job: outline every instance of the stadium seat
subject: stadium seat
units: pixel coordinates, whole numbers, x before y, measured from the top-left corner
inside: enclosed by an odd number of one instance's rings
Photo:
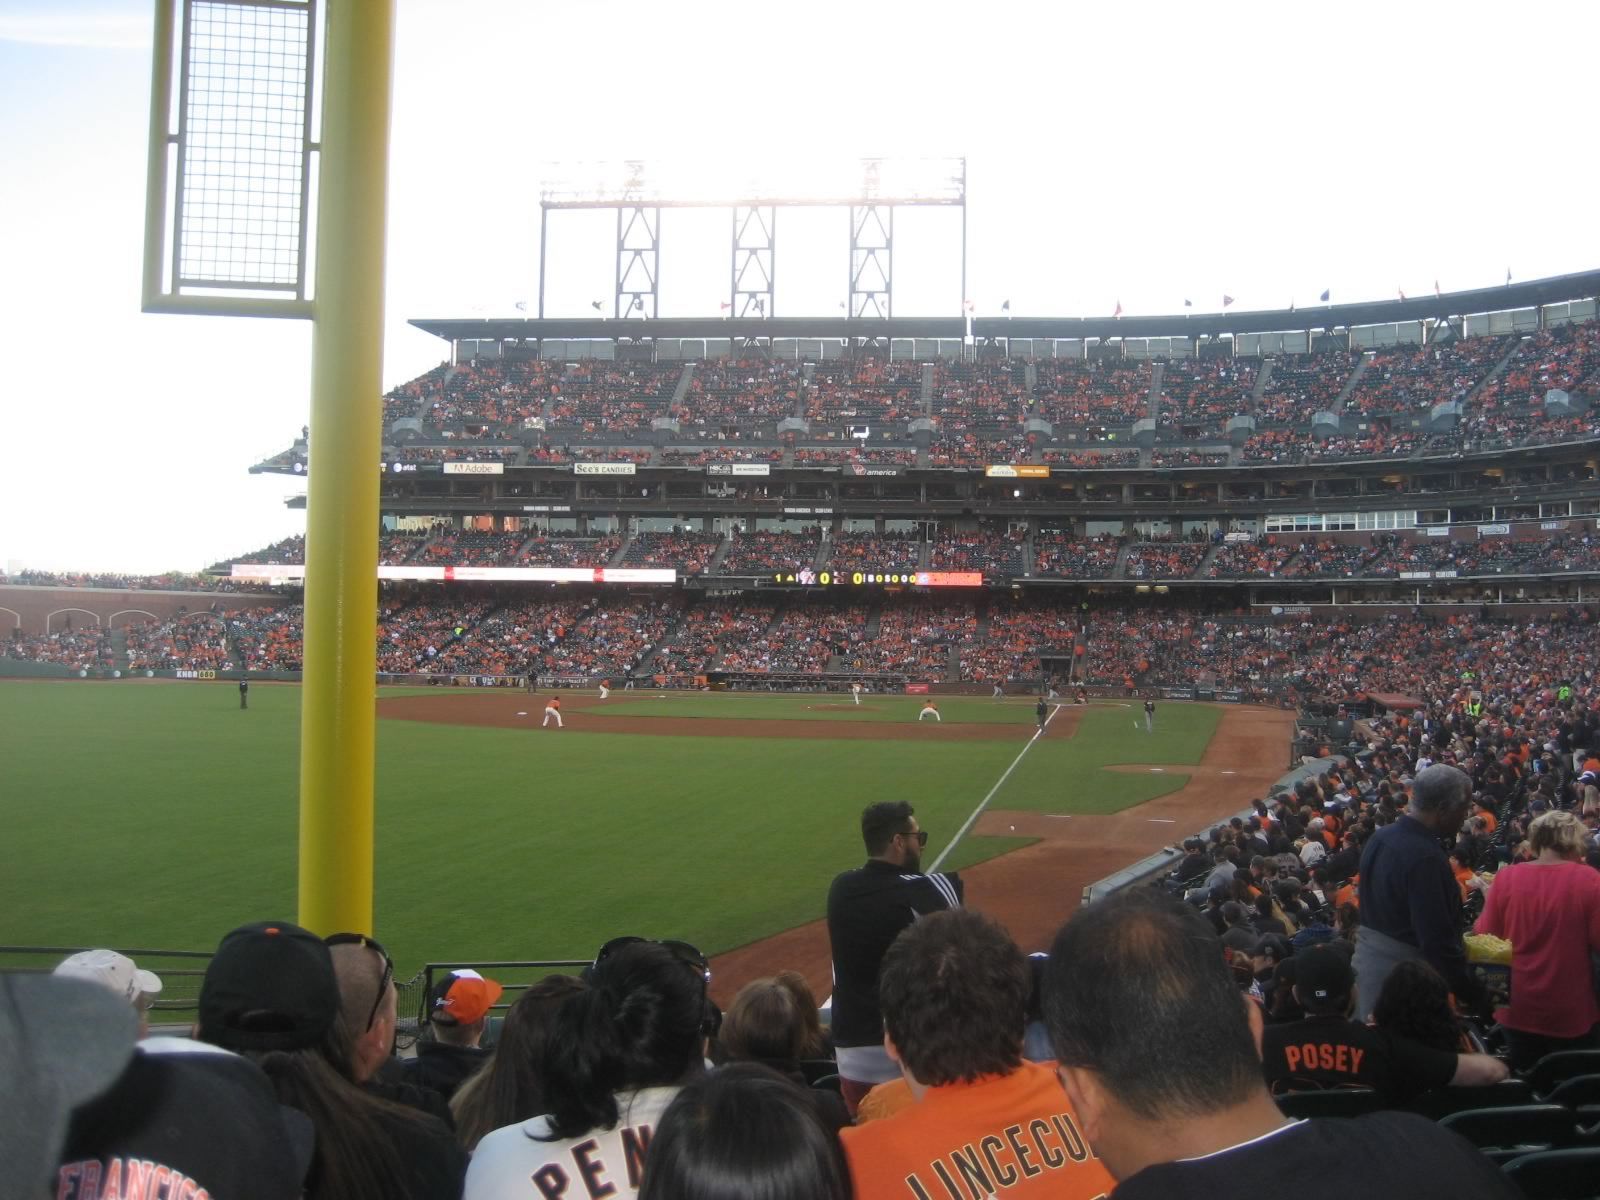
[[[1464,1137],[1485,1154],[1502,1164],[1516,1156],[1542,1150],[1566,1148],[1581,1144],[1584,1138],[1576,1113],[1559,1105],[1536,1104],[1530,1105],[1466,1110],[1448,1115],[1439,1124]]]
[[[1335,1088],[1323,1090],[1290,1092],[1276,1097],[1278,1106],[1285,1116],[1294,1118],[1331,1117],[1355,1117],[1378,1111],[1386,1107],[1380,1094],[1372,1088]]]
[[[1402,1107],[1409,1111],[1436,1121],[1450,1114],[1481,1108],[1522,1106],[1539,1102],[1531,1087],[1525,1080],[1510,1079],[1488,1087],[1440,1087],[1421,1094]]]
[[[821,1080],[838,1074],[838,1063],[832,1059],[808,1059],[800,1061],[799,1067],[807,1083],[814,1086]]]
[[[1593,1200],[1600,1195],[1600,1147],[1582,1147],[1535,1152],[1518,1156],[1503,1165],[1503,1170],[1529,1200]]]
[[[1542,1098],[1545,1103],[1561,1105],[1568,1108],[1578,1108],[1585,1106],[1600,1105],[1600,1073],[1568,1077],[1561,1082]]]
[[[1600,1050],[1569,1050],[1553,1052],[1544,1056],[1524,1075],[1536,1092],[1543,1096],[1563,1080],[1576,1076],[1600,1073]]]
[[[810,1086],[814,1089],[839,1093],[842,1088],[840,1077],[837,1073],[821,1076],[811,1081]]]

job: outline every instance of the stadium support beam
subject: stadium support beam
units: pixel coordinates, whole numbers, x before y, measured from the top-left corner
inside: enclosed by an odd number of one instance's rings
[[[661,208],[628,203],[617,208],[617,266],[613,319],[655,319],[659,316],[659,281]]]
[[[320,935],[342,930],[373,933],[376,585],[381,409],[374,398],[381,394],[388,158],[392,74],[394,0],[365,0],[328,5],[312,354],[311,444],[314,450],[308,484],[301,744],[298,909],[300,922]]]
[[[892,204],[874,203],[850,206],[850,269],[848,317],[892,318],[893,234],[894,208]]]
[[[732,245],[731,316],[735,318],[770,318],[775,316],[775,205],[737,206],[732,208]]]

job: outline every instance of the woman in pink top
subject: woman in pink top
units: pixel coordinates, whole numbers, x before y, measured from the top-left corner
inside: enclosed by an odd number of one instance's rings
[[[1495,1016],[1507,1031],[1512,1067],[1522,1071],[1552,1050],[1600,1047],[1600,1005],[1597,1001],[1590,955],[1600,952],[1600,873],[1583,862],[1586,830],[1576,816],[1556,810],[1537,817],[1529,828],[1529,845],[1536,856],[1530,861],[1499,870],[1475,929],[1510,940],[1513,947],[1512,993],[1510,1007],[1498,1009]]]

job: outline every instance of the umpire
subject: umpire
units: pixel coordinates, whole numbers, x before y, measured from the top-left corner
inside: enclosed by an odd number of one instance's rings
[[[238,685],[239,689],[240,708],[245,711],[248,707],[248,695],[249,683],[247,678],[241,678]]]

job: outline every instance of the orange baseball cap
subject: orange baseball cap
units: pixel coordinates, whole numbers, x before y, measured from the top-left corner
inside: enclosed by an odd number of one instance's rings
[[[454,1025],[470,1025],[482,1019],[503,994],[503,986],[471,969],[462,969],[447,974],[431,989],[432,1005],[429,1019],[439,1024]]]

